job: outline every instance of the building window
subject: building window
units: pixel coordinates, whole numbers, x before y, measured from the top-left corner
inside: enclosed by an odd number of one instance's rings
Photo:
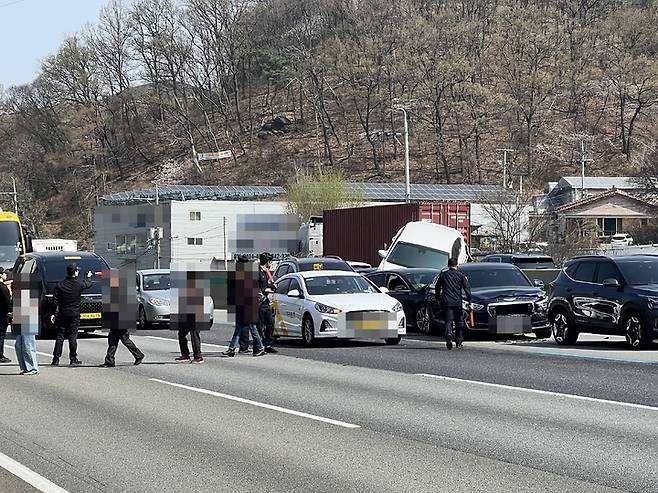
[[[612,236],[618,233],[623,233],[623,222],[622,218],[597,218],[597,224],[599,231],[599,236]]]
[[[187,240],[187,244],[190,245],[203,245],[203,238],[192,238],[188,237]]]
[[[135,255],[143,253],[146,250],[147,244],[146,234],[140,234],[115,235],[115,251],[117,255]]]
[[[191,211],[193,212],[189,212],[189,215],[190,221],[200,221],[201,219],[201,212],[199,211]]]

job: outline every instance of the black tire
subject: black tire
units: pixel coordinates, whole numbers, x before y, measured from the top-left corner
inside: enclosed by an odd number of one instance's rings
[[[309,315],[305,315],[302,322],[301,336],[305,346],[308,347],[312,347],[315,343],[315,336],[313,318]]]
[[[147,330],[151,328],[152,326],[151,322],[147,321],[145,310],[143,306],[139,306],[138,323],[138,328],[141,330]]]
[[[577,341],[579,333],[569,313],[563,308],[556,308],[551,314],[551,330],[556,343],[559,345],[574,345]]]
[[[386,338],[385,341],[386,345],[395,345],[399,344],[401,340],[401,336],[399,335],[396,337],[390,338]]]
[[[633,349],[645,349],[652,344],[652,334],[650,328],[639,312],[631,311],[624,315],[623,326],[622,325],[627,344]]]
[[[416,330],[421,333],[425,335],[430,335],[431,331],[431,319],[427,305],[423,304],[422,306],[418,308],[415,314],[415,322]]]
[[[552,328],[547,328],[549,329],[545,329],[533,331],[534,332],[537,339],[548,339],[551,337],[552,333]]]

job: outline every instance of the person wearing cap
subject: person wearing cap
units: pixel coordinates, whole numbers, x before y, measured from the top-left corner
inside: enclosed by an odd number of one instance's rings
[[[9,363],[12,361],[4,355],[4,346],[8,324],[9,324],[9,314],[12,309],[11,295],[8,287],[5,283],[7,279],[7,274],[4,268],[0,267],[0,363]]]
[[[273,276],[270,270],[273,257],[271,253],[265,252],[259,256],[259,265],[260,263],[258,284],[259,290],[259,322],[260,332],[266,352],[271,353],[279,352],[273,347],[274,341],[273,335],[274,327],[274,318],[271,305],[270,304],[269,295],[275,292],[275,288]]]
[[[58,283],[53,292],[53,313],[50,321],[55,324],[57,330],[52,362],[51,365],[55,366],[59,365],[59,361],[62,354],[64,339],[68,338],[70,365],[75,366],[82,364],[77,357],[77,337],[80,320],[80,309],[82,292],[92,287],[93,283],[89,279],[93,274],[90,270],[87,274],[87,280],[79,280],[79,267],[75,264],[70,264],[66,267],[67,277]]]

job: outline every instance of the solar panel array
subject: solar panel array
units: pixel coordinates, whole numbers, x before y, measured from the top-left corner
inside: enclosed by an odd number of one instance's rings
[[[244,200],[279,197],[285,194],[285,188],[277,186],[217,186],[195,185],[164,185],[158,188],[158,200],[164,202],[175,200]],[[482,200],[486,195],[503,191],[502,187],[495,185],[469,185],[461,184],[457,185],[435,184],[410,184],[411,200],[418,201],[439,201],[444,200],[477,202]],[[369,201],[405,201],[405,183],[349,183],[348,188],[362,195]],[[113,205],[147,203],[155,203],[156,193],[156,188],[112,193],[102,197],[102,202],[106,205]]]
[[[195,185],[163,185],[157,189],[158,200],[165,202],[173,200],[245,200],[280,196],[286,192],[282,187],[274,186],[217,186]],[[118,192],[102,196],[102,202],[107,205],[131,204],[155,202],[156,196],[156,188],[131,191]]]
[[[625,177],[589,177],[585,176],[585,189],[595,189],[608,190],[614,187],[618,189],[636,190],[642,188],[642,186],[635,178]],[[575,176],[562,177],[572,188],[577,189],[582,188],[582,177]]]

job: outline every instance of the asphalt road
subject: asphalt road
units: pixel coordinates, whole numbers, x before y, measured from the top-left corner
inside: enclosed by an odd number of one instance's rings
[[[521,340],[509,342],[468,341],[464,350],[448,352],[439,341],[411,336],[397,347],[358,341],[306,349],[295,341],[279,341],[280,354],[256,358],[249,356],[223,357],[220,353],[230,334],[227,327],[203,333],[205,365],[176,364],[177,344],[173,331],[141,332],[133,338],[148,357],[143,365],[133,368],[128,351],[119,348],[117,369],[97,369],[106,348],[106,339],[98,335],[81,339],[79,353],[86,366],[77,368],[44,366],[37,377],[18,376],[16,365],[1,365],[0,452],[69,492],[287,491],[416,491],[658,491],[658,400],[654,389],[658,378],[658,362],[653,351],[629,353],[614,340],[596,340],[582,346],[578,354],[561,353],[548,343]],[[36,491],[4,470],[0,456],[0,491]],[[53,341],[39,341],[40,361],[47,365]]]

